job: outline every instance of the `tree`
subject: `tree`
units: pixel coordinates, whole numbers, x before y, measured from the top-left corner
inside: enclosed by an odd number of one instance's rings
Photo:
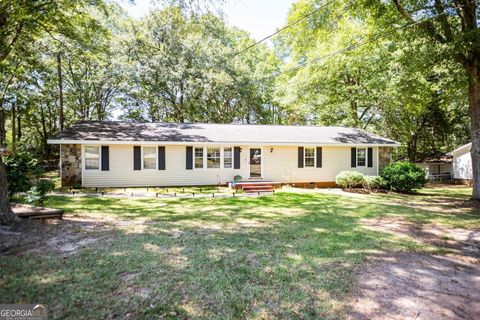
[[[445,58],[446,45],[418,36],[418,25],[437,23],[438,17],[433,13],[426,15],[415,15],[415,21],[405,21],[393,4],[371,0],[353,2],[340,0],[324,7],[316,13],[286,29],[276,41],[276,49],[285,61],[283,73],[276,79],[276,99],[284,110],[288,110],[287,122],[332,125],[357,126],[394,138],[402,143],[399,155],[415,162],[427,156],[443,153],[468,140],[467,130],[471,127],[468,121],[467,78],[461,66]],[[289,21],[295,21],[318,8],[324,2],[307,0],[296,2],[289,15]]]
[[[454,0],[446,1],[438,0],[408,1],[392,0],[393,4],[400,15],[408,22],[413,22],[426,17],[436,16],[435,20],[426,20],[418,25],[419,37],[425,37],[445,47],[440,57],[452,63],[459,64],[463,69],[468,80],[468,98],[470,118],[472,148],[471,148],[473,183],[473,190],[472,199],[480,202],[480,49],[479,8],[477,0]]]
[[[246,33],[236,29],[228,28],[223,20],[209,13],[193,17],[178,7],[168,7],[162,10],[155,11],[134,25],[134,30],[127,44],[129,56],[134,63],[131,69],[131,90],[128,94],[126,104],[128,109],[125,118],[148,121],[205,122],[247,122],[253,119],[263,122],[268,121],[269,105],[271,101],[272,81],[261,81],[267,74],[271,74],[275,67],[275,59],[271,51],[264,46],[260,46],[238,57],[232,58],[233,54],[253,42]]]
[[[14,71],[18,70],[15,65],[11,62],[10,58],[15,58],[21,62],[21,56],[17,51],[27,47],[31,47],[41,35],[47,35],[56,41],[61,42],[58,35],[83,41],[88,39],[81,38],[77,32],[79,26],[97,24],[85,10],[86,7],[92,6],[103,7],[103,1],[99,0],[95,1],[85,0],[78,1],[58,0],[33,1],[25,0],[18,1],[1,1],[0,6],[0,73],[1,77],[0,82],[8,86],[15,75]],[[10,223],[16,220],[9,204],[7,192],[7,183],[4,165],[1,158],[7,151],[5,147],[4,112],[3,97],[2,95],[0,118],[1,133],[0,138],[0,223]]]

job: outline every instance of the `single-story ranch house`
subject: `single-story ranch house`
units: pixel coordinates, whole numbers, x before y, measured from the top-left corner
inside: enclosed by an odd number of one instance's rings
[[[368,175],[378,175],[382,167],[390,161],[392,147],[399,146],[397,142],[355,128],[337,127],[268,125],[148,123],[138,123],[108,121],[104,122],[77,122],[57,137],[50,139],[47,143],[60,145],[60,162],[62,186],[80,185],[87,187],[179,186],[194,185],[210,185],[225,184],[233,180],[238,174],[244,180],[258,180],[300,184],[305,183],[321,186],[333,186],[337,173],[346,170],[356,170]]]
[[[460,183],[471,184],[473,179],[471,154],[470,153],[472,145],[470,142],[456,149],[448,154],[453,156],[453,177],[455,181]]]

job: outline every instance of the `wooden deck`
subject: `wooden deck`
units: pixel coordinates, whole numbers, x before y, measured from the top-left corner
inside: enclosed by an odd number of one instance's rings
[[[247,181],[242,181],[238,182],[234,185],[230,183],[229,184],[230,187],[236,189],[240,189],[247,193],[255,193],[270,192],[274,192],[274,190],[282,185],[282,183],[278,182],[271,181],[257,180],[249,180]]]
[[[34,206],[26,204],[11,203],[12,209],[13,211],[18,217],[26,219],[52,219],[54,218],[61,219],[63,215],[63,210]]]

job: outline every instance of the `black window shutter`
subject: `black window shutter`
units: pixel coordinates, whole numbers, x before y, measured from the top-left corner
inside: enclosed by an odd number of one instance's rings
[[[373,167],[373,148],[369,147],[367,150],[367,157],[368,167]]]
[[[356,148],[352,147],[351,150],[351,167],[354,168],[356,167]]]
[[[316,150],[316,166],[317,168],[321,168],[322,166],[322,147],[317,147]]]
[[[165,154],[165,147],[163,146],[159,146],[158,149],[158,170],[165,170],[166,165]]]
[[[134,146],[133,148],[134,166],[133,170],[141,170],[141,147],[139,146]]]
[[[192,170],[193,168],[193,147],[191,146],[187,146],[186,149],[186,169],[188,170]]]
[[[240,147],[234,147],[234,169],[240,169]]]
[[[104,171],[109,171],[109,146],[101,146],[101,170]]]
[[[298,147],[298,168],[303,168],[304,166],[304,148],[302,147]]]

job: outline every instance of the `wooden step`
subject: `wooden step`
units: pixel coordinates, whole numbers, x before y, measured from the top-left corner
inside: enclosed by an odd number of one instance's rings
[[[244,190],[245,193],[250,194],[255,194],[259,193],[257,194],[264,193],[273,193],[274,191],[274,189],[261,189],[259,190]]]
[[[64,214],[47,214],[43,215],[32,215],[25,218],[32,219],[62,219],[63,215]]]
[[[246,186],[242,187],[243,190],[248,189],[265,189],[265,188],[269,189],[273,189],[275,187],[267,185],[263,185],[261,186]]]
[[[274,183],[266,182],[257,183],[259,182],[255,183],[245,183],[237,184],[237,186],[241,186],[241,187],[245,186],[249,186],[266,185],[274,185]]]
[[[11,203],[13,212],[20,218],[29,219],[39,219],[62,218],[63,214],[63,210],[42,207],[38,207],[26,204]]]
[[[273,189],[273,186],[271,185],[263,185],[261,186],[242,186],[242,188],[243,190],[248,189],[253,189],[251,190],[258,189]]]

